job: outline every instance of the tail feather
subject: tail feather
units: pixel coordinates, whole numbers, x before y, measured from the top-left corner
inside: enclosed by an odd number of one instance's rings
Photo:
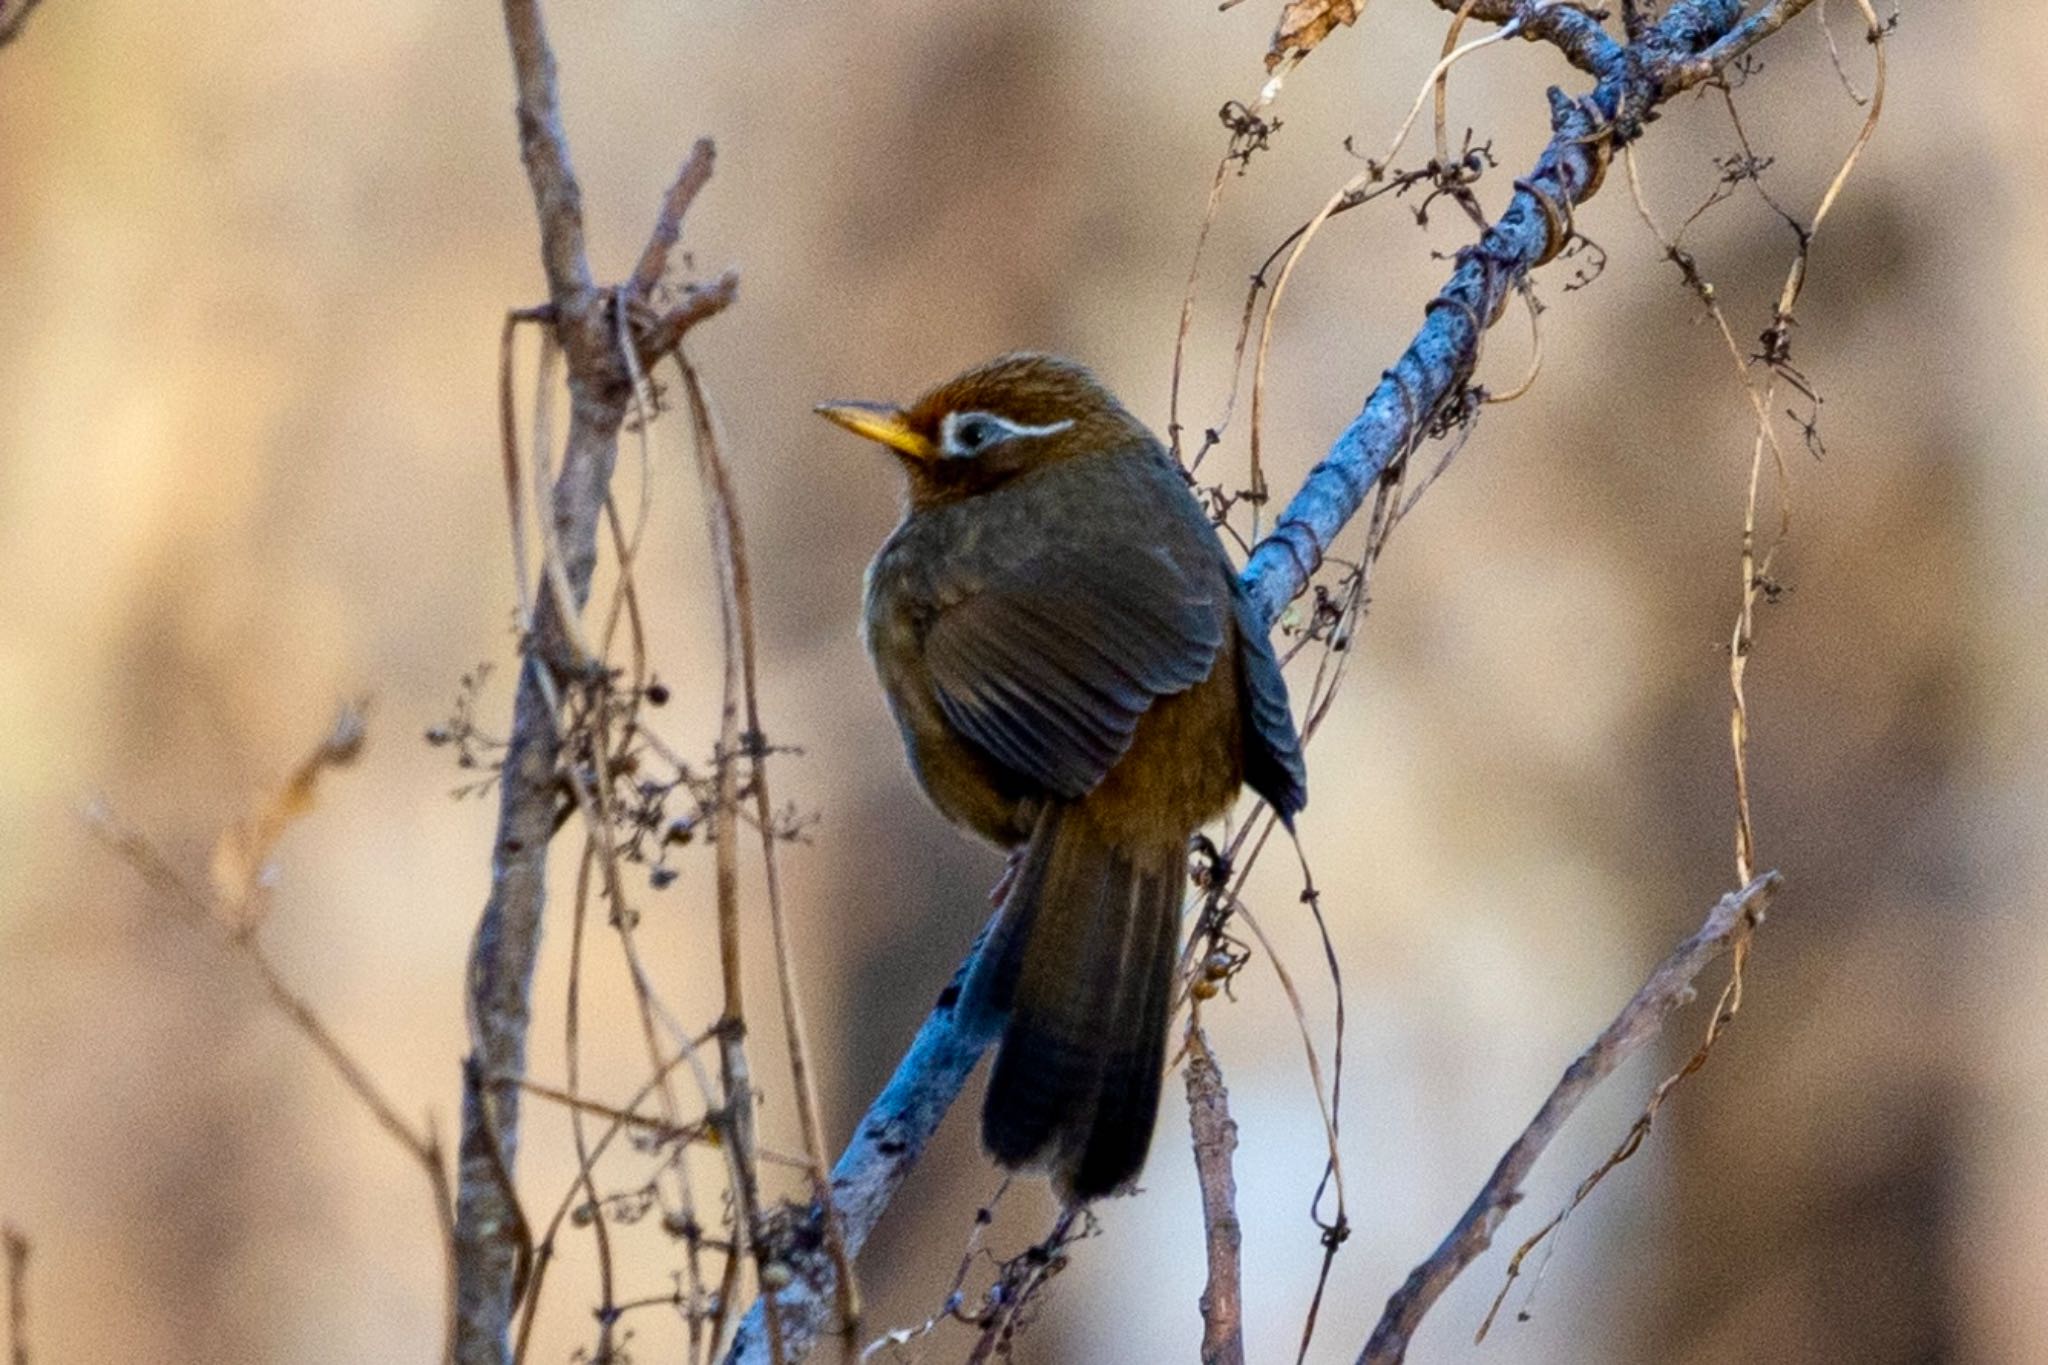
[[[1002,1020],[1002,1041],[989,1082],[983,1115],[983,1144],[1005,1166],[1045,1168],[1073,1199],[1106,1195],[1137,1175],[1147,1151],[1159,1101],[1184,850],[1170,843],[1131,851],[1108,842],[1079,807],[1054,805],[1040,818],[998,923],[963,994],[963,1007],[974,1020]]]
[[[1042,812],[1032,837],[1008,874],[1009,883],[991,927],[962,987],[956,1015],[964,1032],[986,1040],[1000,1032],[1010,1012],[1047,875],[1067,808],[1055,803]]]
[[[1132,924],[1116,1018],[1108,1033],[1108,1053],[1093,1118],[1080,1135],[1084,1140],[1066,1186],[1074,1199],[1086,1200],[1109,1194],[1136,1177],[1144,1165],[1159,1108],[1174,981],[1183,850],[1171,849],[1150,858],[1133,885]]]

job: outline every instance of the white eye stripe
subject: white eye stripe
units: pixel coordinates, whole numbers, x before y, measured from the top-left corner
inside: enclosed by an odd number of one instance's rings
[[[1041,437],[1056,434],[1074,425],[1073,418],[1042,425],[1021,424],[991,413],[970,411],[947,413],[942,420],[940,430],[940,449],[947,458],[973,458],[1000,442],[1020,437]]]

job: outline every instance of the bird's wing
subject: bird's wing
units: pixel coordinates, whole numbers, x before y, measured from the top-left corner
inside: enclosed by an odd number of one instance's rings
[[[1233,583],[1233,606],[1237,616],[1240,657],[1240,689],[1243,702],[1246,782],[1291,825],[1292,817],[1306,805],[1306,773],[1300,740],[1291,713],[1284,676],[1268,636],[1253,614],[1248,596]]]
[[[939,705],[948,722],[1001,766],[1050,795],[1075,800],[1093,788],[1127,748],[1139,719],[1156,698],[1186,690],[1209,675],[1224,639],[1227,581],[1221,574],[1187,573],[1164,549],[1124,543],[1043,556],[1000,573],[940,612],[925,638],[925,657]]]

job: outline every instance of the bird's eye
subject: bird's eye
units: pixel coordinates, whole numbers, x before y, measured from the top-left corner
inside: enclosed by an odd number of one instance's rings
[[[955,443],[962,453],[975,453],[993,441],[998,436],[998,429],[993,421],[979,416],[962,419],[956,426],[954,433]]]
[[[941,428],[941,446],[947,457],[974,458],[994,447],[1018,438],[1033,438],[1049,436],[1065,430],[1073,425],[1072,419],[1044,425],[1025,425],[1004,417],[984,412],[956,412],[947,416]]]

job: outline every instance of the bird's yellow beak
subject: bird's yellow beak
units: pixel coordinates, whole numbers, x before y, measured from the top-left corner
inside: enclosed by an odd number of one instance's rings
[[[906,424],[902,411],[889,404],[850,401],[820,404],[814,410],[828,420],[860,436],[881,443],[912,459],[924,462],[931,461],[936,453],[930,441]]]

